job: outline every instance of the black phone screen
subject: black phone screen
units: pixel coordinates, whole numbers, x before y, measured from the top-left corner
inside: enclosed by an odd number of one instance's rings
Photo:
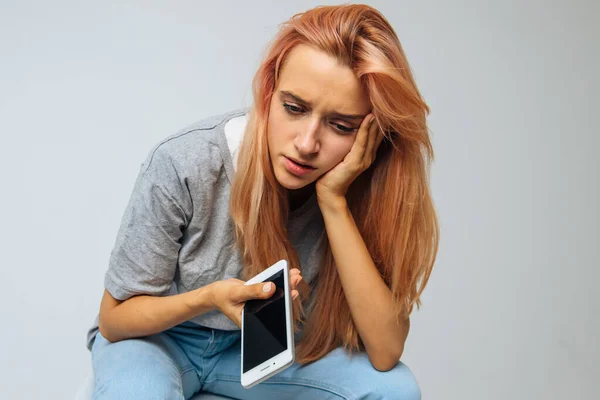
[[[259,365],[288,348],[286,339],[287,325],[285,306],[285,302],[284,271],[282,270],[266,279],[264,282],[273,282],[276,286],[276,291],[269,299],[259,300],[250,300],[246,302],[244,309],[244,322],[243,333],[244,337],[243,352],[243,371],[244,373]]]

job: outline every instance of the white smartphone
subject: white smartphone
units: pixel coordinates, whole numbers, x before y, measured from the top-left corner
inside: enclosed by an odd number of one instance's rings
[[[295,357],[294,345],[293,324],[288,261],[281,260],[246,282],[246,285],[269,281],[274,283],[276,287],[275,293],[268,299],[254,300],[247,301],[242,312],[241,343],[241,383],[243,387],[250,388],[287,368],[293,364]]]

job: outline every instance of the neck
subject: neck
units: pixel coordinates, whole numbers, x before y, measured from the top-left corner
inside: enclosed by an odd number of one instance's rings
[[[313,193],[315,189],[315,184],[314,182],[300,189],[288,190],[288,197],[290,209],[290,213],[300,207],[310,198]]]

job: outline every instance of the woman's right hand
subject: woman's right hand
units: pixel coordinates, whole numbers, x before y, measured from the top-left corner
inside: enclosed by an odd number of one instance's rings
[[[271,282],[265,282],[249,285],[245,285],[244,281],[233,278],[220,281],[213,282],[212,294],[213,302],[216,307],[239,327],[241,327],[241,320],[242,310],[246,301],[252,299],[266,299],[272,296],[275,291],[275,285]]]
[[[262,282],[246,286],[244,281],[233,278],[219,281],[212,283],[212,300],[214,305],[218,309],[238,326],[241,328],[241,321],[242,311],[246,301],[253,299],[266,299],[271,297],[275,292],[275,286],[273,282]],[[299,269],[291,269],[290,274],[291,292],[292,298],[296,298],[298,294],[296,287],[302,278]]]

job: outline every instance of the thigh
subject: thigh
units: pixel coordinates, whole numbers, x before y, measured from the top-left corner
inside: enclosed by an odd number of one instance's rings
[[[245,399],[304,399],[308,398],[321,399],[396,399],[417,400],[421,398],[420,388],[413,374],[404,363],[400,362],[390,371],[380,372],[373,368],[365,353],[356,353],[351,356],[341,348],[337,348],[321,359],[308,365],[302,366],[296,363],[279,374],[250,389],[242,388],[240,381],[240,341],[225,350],[202,387],[205,391],[226,396]]]
[[[199,390],[200,383],[195,370],[177,343],[163,333],[142,338],[129,339],[111,343],[98,332],[92,348],[92,362],[95,379],[95,385],[93,399],[169,399],[178,400],[187,399]]]

